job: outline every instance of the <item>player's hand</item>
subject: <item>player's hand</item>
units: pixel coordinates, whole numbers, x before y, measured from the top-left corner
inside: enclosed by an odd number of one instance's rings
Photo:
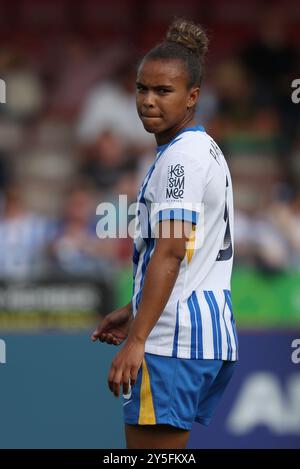
[[[120,345],[128,336],[130,327],[133,317],[132,315],[131,304],[130,304],[118,309],[109,314],[102,319],[91,336],[92,341],[100,340],[98,341],[109,343],[107,344]]]
[[[139,342],[129,339],[124,346],[116,356],[112,362],[108,377],[108,383],[110,391],[118,398],[120,395],[120,387],[123,386],[123,394],[128,394],[130,385],[134,385],[136,381],[138,372],[142,364],[145,351],[145,343]]]

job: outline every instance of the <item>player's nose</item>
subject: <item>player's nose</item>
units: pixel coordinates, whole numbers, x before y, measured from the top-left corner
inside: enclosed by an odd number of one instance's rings
[[[145,93],[145,94],[143,97],[143,103],[142,103],[144,108],[147,109],[155,107],[155,98],[154,93],[150,92]]]

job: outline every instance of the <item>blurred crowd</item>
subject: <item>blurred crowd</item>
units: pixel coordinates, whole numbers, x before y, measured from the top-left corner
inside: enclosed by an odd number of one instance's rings
[[[73,29],[67,29],[68,21],[58,9],[52,18],[51,2],[28,2],[17,18],[25,32],[1,32],[0,77],[6,81],[7,103],[0,105],[0,280],[22,280],[56,274],[91,278],[114,275],[131,261],[132,243],[131,238],[99,239],[96,234],[97,215],[96,208],[100,202],[109,202],[115,205],[119,217],[128,218],[126,213],[119,213],[118,196],[125,193],[129,204],[135,201],[139,185],[155,154],[155,138],[146,133],[138,119],[135,107],[135,81],[136,63],[148,47],[159,41],[172,14],[167,17],[152,3],[152,15],[132,33],[129,19],[114,11],[116,0],[102,11],[98,3],[89,1],[85,7],[86,33],[80,29],[78,15],[73,21]],[[293,30],[300,27],[300,11],[295,3],[294,10],[283,8],[283,2],[255,10],[253,18],[248,12],[254,2],[237,3],[222,16],[215,0],[213,12],[199,9],[200,2],[187,1],[188,11],[179,10],[180,14],[193,14],[193,19],[209,26],[211,49],[196,118],[216,140],[223,151],[231,169],[235,194],[235,264],[254,267],[266,273],[300,269],[300,106],[291,102],[292,80],[300,78],[299,61],[299,44],[294,41]],[[46,21],[44,16],[60,26],[62,32],[45,37],[42,26],[35,28],[35,36],[26,32],[29,21]],[[99,21],[114,22],[112,29],[97,27],[97,11]],[[8,2],[1,2],[3,11],[9,11]],[[136,14],[133,21],[142,21],[142,14]],[[28,14],[29,4],[36,16]],[[233,34],[226,34],[224,23],[228,28]],[[41,4],[49,6],[44,14]],[[70,7],[68,2],[62,0],[61,5]]]

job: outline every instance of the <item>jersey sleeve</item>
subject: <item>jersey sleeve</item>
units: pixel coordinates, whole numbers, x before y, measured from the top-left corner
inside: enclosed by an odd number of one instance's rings
[[[151,227],[153,230],[158,222],[165,220],[176,220],[185,221],[197,224],[202,211],[203,201],[203,197],[205,189],[207,176],[207,171],[204,165],[194,157],[183,153],[171,153],[162,156],[155,169],[149,190],[149,198],[151,205],[151,213],[150,217],[151,223]]]

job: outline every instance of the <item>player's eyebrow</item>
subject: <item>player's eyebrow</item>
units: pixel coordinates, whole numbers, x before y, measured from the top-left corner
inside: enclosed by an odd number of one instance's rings
[[[174,87],[172,85],[168,85],[160,84],[162,85],[157,85],[149,88],[156,90],[164,88],[170,90],[174,90]],[[138,81],[136,83],[136,86],[140,86],[146,89],[147,89],[150,87]]]

